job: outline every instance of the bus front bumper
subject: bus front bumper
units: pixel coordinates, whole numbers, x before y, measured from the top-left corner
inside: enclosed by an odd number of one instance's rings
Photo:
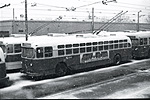
[[[7,76],[5,77],[0,79],[0,87],[4,87],[9,85],[9,77]]]
[[[39,77],[44,75],[42,74],[29,72],[23,71],[25,70],[20,70],[20,72],[25,74],[30,77]]]

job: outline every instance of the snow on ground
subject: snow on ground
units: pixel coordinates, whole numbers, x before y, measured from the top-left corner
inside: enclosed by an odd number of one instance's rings
[[[105,97],[102,98],[104,99],[120,99],[135,98],[149,98],[145,96],[147,95],[144,94],[150,93],[150,89],[149,85],[150,87],[150,82],[144,82],[136,84],[138,86],[136,88],[132,88],[123,90],[124,91],[119,91],[111,95],[109,95]]]
[[[110,99],[119,98],[145,98],[145,96],[143,95],[138,95],[141,94],[146,94],[146,91],[149,91],[148,93],[150,93],[150,88],[150,87],[147,86],[150,86],[150,82],[143,82],[145,83],[136,84],[138,88],[134,88],[126,89],[122,91],[120,91],[106,97],[103,98],[106,98]],[[75,91],[68,93],[69,92],[67,91],[66,91],[67,93],[65,93],[65,92],[61,94],[62,93],[59,93],[52,95],[47,96],[39,98],[37,99],[65,99],[63,98],[68,99],[80,99],[74,96],[74,94],[76,94],[87,91],[88,92],[92,92],[92,89],[95,88],[95,89],[99,87],[98,85],[98,87],[94,87],[90,88],[77,91]],[[143,60],[133,60],[132,62],[119,65],[120,66],[114,66],[106,68],[98,69],[93,71],[89,71],[91,72],[94,73],[92,72],[105,71],[109,71],[115,69],[124,65],[128,65],[141,62],[149,60],[150,59],[145,59]],[[83,74],[87,74],[90,72],[86,72],[82,73],[77,74],[79,75]],[[114,81],[117,82],[119,81]],[[147,70],[146,71],[147,73]],[[135,92],[136,91],[138,92]]]
[[[24,86],[31,85],[35,85],[39,84],[52,82],[58,80],[56,81],[69,78],[76,76],[84,75],[89,74],[94,72],[98,72],[101,71],[105,72],[116,69],[117,68],[124,65],[128,65],[133,64],[139,62],[146,61],[144,60],[133,60],[132,62],[119,65],[120,66],[114,66],[106,68],[99,69],[86,72],[78,73],[71,75],[69,75],[62,77],[51,79],[39,80],[41,81],[28,80],[21,77],[22,76],[25,74],[19,72],[17,73],[10,73],[6,75],[9,76],[10,81],[14,82],[13,83],[11,86],[0,89],[1,93],[3,90],[4,92],[7,91],[11,91],[15,90],[20,89]],[[68,97],[73,98],[75,97],[71,97],[70,96]]]
[[[150,93],[150,89],[149,85],[150,87],[150,82],[141,82],[143,83],[134,84],[138,86],[135,88],[135,87],[127,89],[126,89],[119,91],[107,96],[98,98],[99,99],[129,99],[134,98],[132,99],[137,98],[149,98],[144,94]],[[77,91],[75,91],[64,93],[61,94],[61,93],[56,94],[48,96],[43,97],[41,98],[37,98],[40,99],[80,99],[82,98],[78,98],[74,95],[84,92],[84,93],[87,92],[93,92],[93,88],[99,88],[99,86],[94,87],[90,88],[89,88]]]

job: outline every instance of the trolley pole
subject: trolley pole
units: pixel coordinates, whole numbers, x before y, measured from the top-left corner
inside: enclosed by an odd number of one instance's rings
[[[92,34],[94,30],[94,8],[92,8]]]
[[[25,31],[26,37],[26,41],[28,41],[28,25],[27,12],[27,0],[25,0]]]

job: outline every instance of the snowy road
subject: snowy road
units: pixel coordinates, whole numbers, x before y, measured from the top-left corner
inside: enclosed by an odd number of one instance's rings
[[[22,73],[12,73],[8,74],[12,83],[12,85],[8,87],[2,88],[0,90],[0,99],[5,99],[9,98],[18,99],[24,99],[41,98],[86,98],[82,95],[80,96],[80,90],[72,92],[71,92],[72,94],[71,94],[67,92],[68,95],[64,94],[67,96],[63,96],[63,92],[66,91],[70,91],[75,90],[78,88],[92,85],[94,86],[91,88],[92,87],[88,87],[86,90],[82,89],[81,92],[82,93],[84,94],[84,92],[89,93],[94,95],[96,93],[86,92],[87,91],[94,91],[92,90],[90,89],[94,88],[97,91],[95,91],[98,95],[99,92],[98,91],[106,90],[108,91],[100,92],[103,95],[98,97],[93,97],[92,95],[89,97],[87,98],[111,98],[116,97],[117,93],[122,94],[126,92],[127,95],[128,91],[123,90],[124,88],[125,90],[124,85],[131,84],[130,82],[125,84],[120,83],[123,82],[118,80],[114,81],[108,83],[114,84],[113,83],[117,82],[118,84],[115,89],[114,88],[110,89],[112,90],[114,94],[113,94],[103,85],[106,88],[96,88],[100,86],[96,83],[99,83],[100,83],[107,80],[113,79],[113,78],[135,73],[143,73],[142,69],[149,69],[150,67],[150,59],[146,59],[142,60],[135,60],[131,62],[117,66],[113,66],[106,68],[98,69],[86,72],[76,73],[72,75],[69,75],[62,77],[48,79],[37,81],[26,79]],[[148,81],[149,76],[148,72],[145,73],[147,74],[140,74],[144,76],[142,77],[147,77],[147,80],[145,81]],[[141,88],[146,90],[150,88],[147,87],[147,85],[141,85],[141,86]],[[140,76],[136,75],[132,77],[138,82],[137,77],[141,77]],[[117,86],[120,86],[121,84],[122,86],[121,91],[120,89],[119,91]],[[57,93],[62,93],[62,96],[63,97],[60,97],[61,95],[57,96]],[[125,79],[131,80],[131,79],[127,77],[128,78],[123,78],[123,80],[127,80]],[[147,82],[145,83],[140,83],[143,84],[150,84],[149,82]],[[139,85],[135,84],[138,86],[136,87],[140,87],[140,85]],[[75,94],[79,94],[78,96],[74,95]],[[132,95],[129,96],[135,96],[136,94]],[[92,84],[96,84],[98,86],[95,85]],[[112,86],[114,85],[110,85],[108,86]],[[145,88],[142,87],[143,86],[145,86]],[[142,80],[141,80],[142,82],[144,81]],[[104,92],[105,96],[103,94]],[[140,78],[143,79],[145,78]]]
[[[46,96],[39,99],[43,99],[77,99],[133,99],[146,98],[150,98],[150,71],[143,73],[141,72],[135,75],[136,76],[126,77],[122,79],[113,81],[103,84],[98,84],[91,86],[73,90],[67,91],[60,93],[48,96]]]

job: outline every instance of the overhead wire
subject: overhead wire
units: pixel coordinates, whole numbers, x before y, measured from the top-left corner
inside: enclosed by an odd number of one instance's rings
[[[118,3],[115,3],[115,5],[111,5],[111,4],[108,6],[122,7],[131,8],[131,10],[129,12],[137,13],[137,11],[134,11],[132,10],[135,9],[139,9],[143,11],[141,12],[146,14],[147,11],[148,13],[150,9],[146,8],[148,9],[143,9],[145,8],[142,9],[141,7],[145,7],[146,6],[144,5],[139,5],[127,3],[120,2],[116,2]],[[58,6],[45,4],[37,3],[37,5],[45,6],[49,7],[58,8],[62,8],[58,10],[48,9],[50,10],[46,9],[45,10],[43,9],[29,9],[32,10],[36,10],[51,11],[66,11],[66,9],[67,7]],[[87,7],[92,6],[90,5],[95,5],[101,2],[102,1],[96,1],[98,2],[94,2],[83,5],[76,7],[74,8],[79,8],[74,11],[75,12],[80,12],[87,13],[87,10],[83,11],[80,9]],[[119,11],[120,10],[110,9],[93,9],[96,11],[93,13],[100,13],[101,12],[102,14],[115,14],[111,12]],[[141,6],[139,7],[130,7],[129,5],[136,6]],[[92,12],[90,9],[89,12]],[[123,5],[119,5],[119,4],[123,4]],[[128,6],[122,6],[125,5],[126,5]],[[148,6],[147,6],[146,7],[150,7]],[[106,12],[107,10],[107,13]],[[110,10],[110,13],[109,12]]]

